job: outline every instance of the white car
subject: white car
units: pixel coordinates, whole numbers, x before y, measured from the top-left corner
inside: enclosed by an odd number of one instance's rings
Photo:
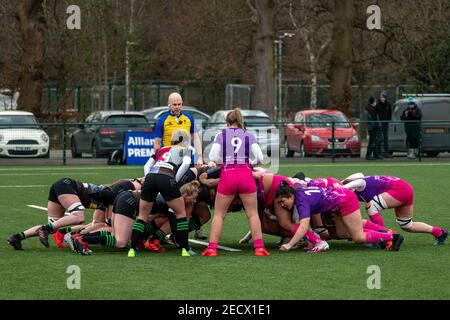
[[[29,112],[19,111],[0,111],[0,157],[49,157],[49,136],[42,130],[33,114]]]
[[[241,110],[244,120],[244,125],[248,131],[253,133],[255,135],[264,155],[270,156],[273,154],[279,154],[279,131],[266,113],[256,110]],[[206,125],[206,129],[203,134],[203,140],[204,156],[208,155],[211,146],[216,134],[226,127],[225,117],[230,110],[219,110],[214,113]]]

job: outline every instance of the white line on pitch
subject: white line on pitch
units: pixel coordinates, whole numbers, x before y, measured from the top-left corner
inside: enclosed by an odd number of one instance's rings
[[[43,187],[49,187],[49,185],[0,185],[0,188],[26,188]]]
[[[219,245],[218,248],[221,249],[228,251],[237,252],[241,251],[240,249],[236,249],[224,246]],[[189,242],[206,246],[208,245],[208,243],[201,241],[190,239],[189,238]],[[47,211],[47,208],[39,206],[33,205],[26,205],[29,207],[37,209],[44,211]]]
[[[241,251],[240,249],[236,249],[224,246],[218,245],[218,248],[221,249],[228,251],[236,252]],[[208,246],[208,243],[201,241],[190,239],[189,238],[189,242],[197,244],[202,244],[200,245]]]

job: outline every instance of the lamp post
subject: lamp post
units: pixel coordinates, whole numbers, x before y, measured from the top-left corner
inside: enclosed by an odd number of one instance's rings
[[[274,41],[276,45],[276,58],[277,62],[276,66],[277,72],[277,102],[276,106],[278,113],[278,121],[281,121],[282,117],[282,57],[283,39],[287,37],[291,38],[296,34],[294,33],[285,32],[281,32],[277,34],[277,38]]]

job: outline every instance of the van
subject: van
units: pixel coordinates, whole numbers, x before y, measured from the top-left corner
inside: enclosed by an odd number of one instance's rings
[[[423,115],[422,120],[422,149],[426,156],[435,157],[441,152],[450,152],[450,95],[437,94],[435,95],[429,95],[413,96],[415,102],[421,110]],[[402,113],[407,107],[407,98],[396,101],[394,107],[392,117],[392,121],[389,125],[389,149],[391,154],[394,152],[407,152],[406,141],[406,136],[404,128],[404,123],[400,118]],[[426,121],[434,121],[429,123]]]

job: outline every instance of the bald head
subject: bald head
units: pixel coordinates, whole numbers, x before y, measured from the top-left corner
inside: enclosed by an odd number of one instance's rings
[[[180,94],[176,92],[174,92],[170,94],[168,98],[168,104],[171,112],[177,116],[179,116],[181,112],[182,102],[183,104],[182,98]]]

